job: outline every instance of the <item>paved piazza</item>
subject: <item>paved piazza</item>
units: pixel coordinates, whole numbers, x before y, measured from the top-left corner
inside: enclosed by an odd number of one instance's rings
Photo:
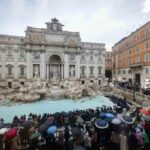
[[[29,84],[34,78],[39,78],[43,81],[52,81],[57,84],[57,82],[65,79],[70,80],[80,80],[83,84],[87,82],[94,82],[97,84],[101,83],[105,76],[105,44],[101,43],[82,42],[80,37],[80,33],[78,32],[63,31],[62,26],[58,19],[54,18],[50,22],[46,22],[47,28],[36,28],[28,26],[25,32],[25,37],[18,36],[4,35],[0,35],[0,85],[5,84],[12,88],[15,83],[25,84]]]

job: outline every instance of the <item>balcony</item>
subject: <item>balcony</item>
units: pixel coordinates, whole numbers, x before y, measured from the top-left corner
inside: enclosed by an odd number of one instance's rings
[[[131,64],[130,67],[130,68],[135,69],[136,68],[140,68],[138,69],[143,68],[141,67],[145,64],[143,63],[133,63],[135,64]]]
[[[90,60],[89,63],[90,64],[94,64],[95,63],[94,60]]]
[[[14,74],[8,74],[7,73],[6,78],[14,78]]]
[[[13,55],[7,55],[6,58],[7,61],[14,61]]]
[[[89,75],[89,78],[94,78],[96,76],[92,75]]]
[[[81,78],[86,78],[86,75],[81,74],[80,77]]]
[[[21,74],[20,73],[19,78],[24,79],[26,78],[26,74]]]
[[[80,60],[81,65],[82,64],[85,64],[86,62],[86,60]]]
[[[26,61],[26,57],[20,57],[19,60],[21,62],[25,62]]]

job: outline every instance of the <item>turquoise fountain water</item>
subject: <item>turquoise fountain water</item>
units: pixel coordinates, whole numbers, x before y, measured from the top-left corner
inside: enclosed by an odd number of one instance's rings
[[[71,111],[75,109],[86,109],[91,108],[95,109],[96,107],[100,107],[103,105],[109,106],[113,106],[114,104],[107,98],[102,96],[98,96],[96,97],[91,99],[87,98],[83,98],[79,100],[64,99],[62,100],[54,100],[50,99],[48,100],[44,100],[32,103],[22,104],[18,103],[11,106],[0,106],[0,118],[2,118],[6,121],[4,122],[8,122],[12,121],[13,117],[16,115],[19,117],[24,114],[27,115],[31,112],[34,113],[39,114],[48,113],[52,113],[64,111]]]

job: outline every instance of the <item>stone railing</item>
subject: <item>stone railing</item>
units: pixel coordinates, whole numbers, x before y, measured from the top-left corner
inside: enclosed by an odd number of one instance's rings
[[[6,78],[14,78],[14,74],[8,74],[7,73]]]
[[[26,78],[26,74],[22,74],[22,76],[20,73],[19,78]]]
[[[116,87],[121,90],[122,90],[122,91],[127,93],[128,94],[132,94],[134,98],[134,96],[135,96],[136,101],[137,100],[140,100],[141,102],[145,100],[150,100],[150,96],[148,95],[143,94],[139,92],[136,92],[132,90],[120,87]],[[134,94],[135,94],[135,95],[134,95]]]
[[[82,75],[81,73],[80,77],[82,78],[86,78],[86,75]]]
[[[96,76],[92,75],[89,75],[89,78],[94,78]]]

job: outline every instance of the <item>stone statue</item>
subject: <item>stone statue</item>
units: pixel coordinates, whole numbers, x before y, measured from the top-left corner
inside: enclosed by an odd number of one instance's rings
[[[59,79],[58,74],[58,70],[56,66],[54,66],[52,70],[53,75],[52,78],[52,83],[54,84],[58,83]]]
[[[34,68],[34,78],[39,78],[39,68],[40,67],[36,66]]]
[[[76,68],[72,67],[70,69],[70,76],[73,77],[76,75],[74,73],[75,69]]]

